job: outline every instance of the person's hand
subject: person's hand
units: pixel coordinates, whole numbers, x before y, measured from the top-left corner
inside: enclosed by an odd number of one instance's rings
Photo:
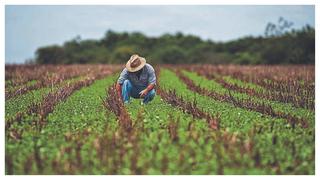
[[[147,95],[148,91],[148,89],[145,89],[143,90],[139,93],[141,98],[142,97],[143,97]]]

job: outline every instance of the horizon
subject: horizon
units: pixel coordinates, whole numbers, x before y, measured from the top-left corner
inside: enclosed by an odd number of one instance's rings
[[[199,37],[203,40],[210,40],[214,42],[226,42],[250,36],[254,37],[263,36],[265,28],[268,22],[277,23],[279,17],[283,17],[294,24],[292,29],[300,29],[308,25],[315,28],[314,5],[293,6],[291,5],[286,6],[280,5],[276,6],[264,5],[211,5],[205,6],[201,5],[191,6],[180,5],[152,6],[148,5],[142,6],[133,5],[117,6],[79,6],[75,5],[69,6],[50,6],[44,5],[40,6],[8,5],[5,8],[5,64],[19,64],[24,63],[26,59],[34,58],[36,49],[40,47],[54,45],[60,45],[78,36],[83,40],[98,40],[104,37],[105,33],[109,30],[119,33],[126,32],[130,33],[135,32],[141,33],[148,37],[159,37],[165,34],[175,35],[178,31],[185,35],[193,35]],[[137,10],[133,15],[130,10]]]

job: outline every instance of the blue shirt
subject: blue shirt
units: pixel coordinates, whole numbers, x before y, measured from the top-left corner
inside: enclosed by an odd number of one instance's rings
[[[128,79],[131,83],[134,86],[140,88],[145,88],[150,84],[156,84],[156,77],[154,69],[150,64],[146,63],[146,64],[142,69],[142,71],[139,78],[133,73],[129,72],[126,68],[124,68],[120,75],[119,80],[118,78],[118,83],[122,85],[125,80]]]

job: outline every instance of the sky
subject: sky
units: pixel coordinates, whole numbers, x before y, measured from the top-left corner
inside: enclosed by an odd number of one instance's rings
[[[119,32],[129,32],[138,31],[143,33],[148,36],[160,36],[165,33],[175,33],[179,31],[185,34],[192,34],[200,37],[205,40],[210,39],[214,41],[220,41],[224,42],[247,36],[254,36],[263,35],[266,26],[268,22],[277,23],[279,17],[283,17],[287,20],[294,22],[293,28],[299,29],[307,24],[315,28],[315,10],[314,6],[264,6],[260,5],[250,6],[241,5],[237,6],[206,5],[200,6],[189,5],[181,6],[118,6],[105,5],[101,6],[87,6],[65,5],[61,6],[43,5],[23,6],[25,5],[5,5],[5,62],[12,64],[24,63],[26,59],[34,58],[36,49],[43,46],[56,44],[61,45],[66,41],[74,38],[78,35],[83,39],[101,39],[104,35],[106,31],[110,29]]]

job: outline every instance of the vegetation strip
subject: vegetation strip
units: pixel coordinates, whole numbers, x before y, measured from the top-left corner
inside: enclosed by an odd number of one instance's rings
[[[269,115],[272,117],[284,118],[285,119],[290,123],[293,128],[296,124],[300,124],[302,127],[307,128],[308,124],[306,120],[302,118],[298,118],[293,116],[292,115],[280,112],[275,112],[271,106],[252,101],[251,99],[238,99],[232,96],[230,92],[228,93],[230,94],[220,94],[214,91],[210,91],[206,89],[202,88],[198,85],[197,85],[190,79],[181,73],[181,71],[176,71],[177,76],[186,84],[189,89],[200,94],[211,97],[212,98],[219,101],[226,102],[230,103],[237,107],[243,108],[259,112],[263,114]]]
[[[81,75],[81,71],[71,71],[70,67],[62,68],[57,68],[59,67],[54,68],[50,66],[47,67],[47,71],[45,70],[46,66],[36,69],[37,66],[31,68],[34,70],[30,72],[25,72],[28,73],[32,74],[32,79],[36,79],[38,81],[34,84],[30,85],[23,85],[20,87],[16,89],[12,90],[6,89],[5,95],[6,99],[7,100],[18,95],[20,95],[24,94],[29,91],[34,90],[45,87],[49,87],[57,84],[60,83],[65,80],[68,79]],[[18,80],[15,84],[17,84],[17,82],[24,82],[24,80],[19,80],[20,76],[17,78]],[[54,76],[50,73],[52,73],[55,72]]]
[[[269,100],[282,102],[285,103],[291,103],[296,107],[306,108],[314,111],[314,101],[309,98],[305,96],[299,97],[301,96],[294,96],[291,94],[285,93],[281,91],[258,91],[252,88],[248,87],[243,87],[236,84],[229,83],[220,76],[213,74],[196,72],[200,75],[205,75],[208,79],[212,79],[221,84],[224,88],[236,91],[241,93],[245,93],[251,96],[255,96],[261,98]]]
[[[43,76],[43,75],[57,71],[58,67],[60,67],[61,66],[47,65],[6,65],[5,68],[6,71],[5,76],[6,83],[5,84],[6,88],[12,86],[18,86],[27,83],[28,81],[37,80]]]
[[[5,161],[12,161],[20,163],[8,166],[14,170],[15,174],[49,174],[53,173],[62,174],[76,174],[84,171],[87,162],[87,156],[82,153],[87,151],[87,147],[92,147],[92,139],[100,133],[105,131],[106,126],[110,127],[114,117],[109,116],[105,116],[104,108],[99,97],[103,95],[105,87],[111,85],[115,76],[107,76],[106,78],[96,81],[91,85],[73,93],[64,101],[59,103],[55,106],[54,111],[47,116],[47,124],[40,131],[30,123],[23,123],[10,129],[11,130],[23,128],[24,132],[19,139],[7,138],[6,141],[11,150],[6,150],[8,157]],[[35,145],[33,149],[27,148],[19,149],[26,146],[25,144]],[[36,168],[31,166],[38,164]],[[23,168],[22,171],[18,168]],[[63,157],[68,157],[67,159]]]
[[[94,76],[95,73],[100,72],[104,73],[106,71],[111,71],[111,67],[109,66],[100,66],[96,67],[88,65],[80,66],[80,69],[77,64],[73,66],[69,66],[65,67],[64,66],[58,67],[56,71],[55,70],[53,74],[46,72],[48,71],[40,71],[39,73],[35,73],[37,76],[37,81],[35,84],[31,85],[22,85],[20,88],[12,90],[6,90],[5,96],[7,100],[18,95],[20,95],[24,94],[29,91],[34,90],[45,87],[51,87],[68,79],[77,77],[85,75],[89,75]]]
[[[283,112],[299,118],[303,118],[307,120],[309,124],[314,124],[314,122],[315,116],[314,111],[308,109],[295,107],[295,106],[290,103],[284,103],[276,101],[267,100],[262,98],[260,98],[253,96],[247,95],[246,93],[242,93],[232,90],[224,88],[223,86],[214,80],[210,80],[202,76],[196,74],[198,73],[182,70],[183,75],[184,75],[190,79],[197,85],[198,85],[202,88],[206,89],[210,91],[215,91],[216,93],[223,94],[227,94],[231,93],[233,97],[237,98],[238,99],[249,99],[255,102],[257,102],[261,104],[270,105],[275,112]],[[233,83],[246,86],[252,85],[240,81],[229,78],[230,79],[226,79],[232,83]]]
[[[246,82],[256,84],[270,91],[280,91],[300,96],[305,96],[308,94],[312,96],[311,92],[314,92],[314,67],[306,65],[300,66],[288,65],[290,66],[252,66],[254,67],[248,66],[226,65],[220,65],[216,66],[208,65],[204,66],[202,65],[193,67],[191,66],[183,66],[183,68],[187,68],[188,70],[197,71],[200,73],[209,75],[213,73],[225,76],[230,76],[236,79],[239,79]],[[308,92],[306,95],[306,89]],[[288,78],[288,74],[290,75]]]
[[[119,174],[124,175],[137,174],[239,174],[314,174],[315,166],[315,128],[311,123],[305,128],[298,126],[294,127],[281,118],[276,118],[243,108],[238,107],[226,101],[219,101],[191,90],[174,72],[164,68],[159,75],[160,70],[156,69],[158,79],[155,98],[146,105],[140,105],[140,99],[131,99],[130,103],[123,105],[113,86],[118,74],[94,82],[90,85],[77,90],[64,100],[55,104],[54,108],[45,118],[45,126],[40,130],[35,124],[40,117],[40,113],[35,109],[31,115],[23,116],[20,123],[13,123],[10,129],[6,129],[6,150],[5,165],[6,174]],[[222,94],[229,95],[228,91],[219,84],[190,72],[182,71],[184,75],[202,88]],[[26,104],[30,100],[23,95],[6,101],[6,121],[17,112],[26,112],[23,108],[11,108],[7,106]],[[314,114],[305,109],[297,108],[297,113],[293,112],[294,108],[290,105],[286,112],[294,116],[304,115],[310,121]],[[253,101],[265,102],[276,110],[285,111],[287,106],[282,106],[254,97]],[[218,116],[218,128],[211,128],[204,114],[214,117]],[[232,97],[241,100],[248,95],[231,91]],[[123,115],[131,121],[129,126],[118,117]],[[40,100],[42,88],[35,91],[35,98]],[[65,86],[57,86],[51,93],[57,92]],[[162,92],[167,93],[167,97],[163,97]],[[36,104],[42,104],[31,98]],[[79,81],[73,81],[69,86]]]
[[[106,108],[113,112],[118,118],[119,124],[124,130],[130,132],[132,129],[132,121],[121,99],[121,97],[119,97],[115,87],[115,85],[113,85],[106,90],[107,95],[108,94],[107,98],[103,100],[103,104],[105,107]]]
[[[307,107],[312,106],[314,98],[314,93],[315,89],[314,82],[314,67],[312,66],[272,66],[257,66],[253,67],[229,65],[225,66],[212,66],[198,66],[197,67],[185,66],[188,70],[195,71],[211,79],[212,74],[214,73],[225,76],[230,76],[248,83],[254,83],[264,88],[263,90],[268,92],[271,94],[279,94],[279,93],[295,97],[299,97],[300,100],[296,100],[297,102],[302,101],[309,103]],[[290,74],[290,77],[287,75]],[[300,82],[303,81],[303,83]]]
[[[105,72],[97,74],[96,75],[91,77],[87,77],[86,79],[74,82],[75,83],[68,84],[55,91],[49,93],[44,97],[40,103],[33,103],[29,105],[26,112],[18,112],[14,118],[7,121],[6,122],[6,128],[10,128],[11,124],[15,122],[21,122],[23,116],[28,115],[35,114],[39,115],[39,120],[35,122],[37,123],[37,128],[38,126],[40,131],[45,124],[47,115],[51,112],[53,111],[55,105],[60,102],[64,100],[71,95],[74,91],[78,90],[83,87],[91,85],[96,79],[100,79],[107,75],[111,74],[110,70]]]
[[[177,106],[183,109],[183,111],[188,113],[192,115],[195,118],[204,118],[208,124],[210,128],[215,129],[219,129],[219,114],[217,114],[214,116],[208,113],[203,111],[198,108],[197,107],[196,101],[195,101],[192,103],[184,100],[183,97],[178,97],[176,94],[175,90],[171,91],[172,90],[166,91],[160,88],[159,82],[157,79],[157,83],[158,91],[159,95],[168,103],[174,106]],[[157,72],[158,77],[159,77],[160,71],[160,67],[159,69],[158,67]]]

